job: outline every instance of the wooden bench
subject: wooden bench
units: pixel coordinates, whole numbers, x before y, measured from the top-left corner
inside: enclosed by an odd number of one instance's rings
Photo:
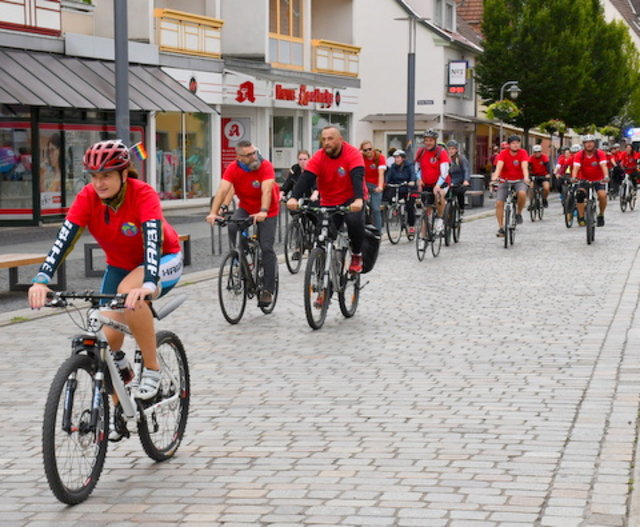
[[[100,249],[99,244],[94,242],[84,243],[84,257],[85,277],[101,277],[105,270],[95,269],[93,260],[94,256],[93,250]],[[182,242],[183,248],[183,262],[185,266],[191,265],[191,241],[190,234],[180,234],[178,239]]]
[[[0,268],[9,268],[9,287],[10,291],[26,291],[31,285],[31,283],[23,284],[19,283],[18,268],[24,266],[44,263],[46,256],[42,254],[20,253],[6,254],[0,256]],[[58,267],[57,274],[57,284],[49,284],[50,289],[61,290],[66,289],[66,275],[65,264],[64,262]]]

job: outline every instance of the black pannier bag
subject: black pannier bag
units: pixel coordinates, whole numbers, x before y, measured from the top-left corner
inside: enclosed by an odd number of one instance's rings
[[[365,225],[365,234],[362,248],[363,264],[363,274],[369,272],[374,268],[378,255],[381,239],[381,232],[372,225]]]

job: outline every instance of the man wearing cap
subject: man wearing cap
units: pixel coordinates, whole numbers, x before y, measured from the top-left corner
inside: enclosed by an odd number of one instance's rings
[[[604,152],[596,148],[596,141],[595,136],[588,134],[583,137],[583,149],[574,156],[572,177],[579,180],[579,186],[576,196],[576,207],[578,211],[578,221],[580,226],[585,226],[584,213],[585,215],[586,182],[594,182],[599,204],[599,214],[597,218],[597,226],[602,228],[605,224],[604,214],[607,204],[607,194],[605,182],[608,178],[607,158]]]
[[[411,187],[415,187],[416,183],[416,175],[412,163],[406,160],[406,153],[402,150],[396,150],[393,155],[394,162],[388,169],[386,175],[386,184],[403,185],[399,190],[399,199],[406,198],[408,217],[408,234],[415,234],[415,221],[416,217],[415,208],[415,197],[412,196]],[[388,202],[396,195],[394,189],[386,188],[384,195],[384,200]]]
[[[520,137],[516,135],[511,135],[508,140],[509,148],[502,151],[499,155],[496,170],[492,177],[492,181],[500,181],[498,188],[496,200],[496,217],[499,225],[499,229],[497,233],[497,237],[505,237],[505,232],[503,223],[504,207],[509,182],[515,182],[515,187],[517,195],[517,203],[516,220],[518,224],[523,224],[522,211],[526,204],[526,195],[529,183],[530,183],[528,161],[529,157],[527,151],[521,148],[521,142]]]
[[[533,154],[529,157],[528,161],[530,169],[530,175],[532,176],[534,184],[543,188],[543,206],[548,208],[548,197],[550,190],[550,175],[551,171],[550,162],[548,156],[542,153],[542,149],[541,145],[533,145]]]

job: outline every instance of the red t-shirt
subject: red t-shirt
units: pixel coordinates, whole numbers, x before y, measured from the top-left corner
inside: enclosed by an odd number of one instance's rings
[[[305,169],[316,176],[321,206],[337,206],[355,198],[350,172],[355,168],[364,166],[361,152],[353,146],[344,142],[338,158],[330,158],[323,149],[318,150],[306,164]]]
[[[365,169],[365,179],[366,183],[373,184],[377,186],[379,181],[379,168],[386,169],[386,160],[383,156],[378,153],[375,153],[372,159],[368,159],[364,154],[362,156]]]
[[[639,158],[639,153],[633,152],[630,154],[625,151],[621,153],[621,154],[619,159],[622,167],[627,174],[631,174],[637,170],[637,161]]]
[[[549,159],[547,155],[541,154],[540,158],[532,154],[529,158],[528,161],[530,169],[530,174],[534,176],[548,176],[548,167]]]
[[[139,180],[128,178],[124,201],[117,211],[107,207],[97,195],[92,184],[86,185],[76,197],[69,210],[67,219],[75,224],[87,228],[105,252],[106,264],[128,270],[132,270],[144,263],[144,241],[142,235],[142,223],[151,220],[161,220],[163,228],[161,255],[172,254],[182,251],[176,230],[164,219],[159,198],[155,190],[148,184]],[[109,221],[105,221],[108,213]]]
[[[430,186],[435,186],[440,178],[440,165],[443,163],[450,163],[450,159],[447,150],[441,146],[437,145],[433,150],[429,150],[424,147],[418,150],[416,157],[419,161],[421,172],[421,178],[424,184]]]
[[[607,159],[605,153],[601,150],[597,150],[597,152],[590,156],[583,150],[574,155],[573,165],[580,167],[578,174],[578,179],[590,181],[600,181],[604,179],[601,166],[607,164]]]
[[[498,155],[498,162],[502,161],[504,165],[501,172],[501,178],[510,181],[522,180],[524,176],[522,168],[522,164],[528,161],[529,156],[526,150],[520,148],[514,155],[510,149],[505,149]]]
[[[228,166],[223,175],[223,180],[229,181],[233,185],[234,191],[239,199],[239,207],[245,210],[250,215],[259,213],[262,205],[262,181],[275,180],[275,174],[273,166],[269,161],[263,159],[259,168],[254,171],[247,171],[240,167],[237,162],[232,163]],[[274,183],[272,192],[271,201],[267,215],[267,217],[271,217],[276,216],[279,212],[279,189],[278,185]]]

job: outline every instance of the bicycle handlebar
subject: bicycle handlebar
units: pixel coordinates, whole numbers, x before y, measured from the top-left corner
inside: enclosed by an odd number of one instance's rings
[[[66,307],[68,304],[67,300],[71,300],[75,299],[84,300],[91,303],[92,306],[97,307],[103,299],[110,301],[107,305],[110,309],[124,309],[127,295],[119,293],[115,294],[109,294],[97,293],[91,290],[87,290],[83,292],[69,292],[65,291],[55,292],[48,292],[47,297],[50,301],[44,307]],[[151,296],[147,295],[144,300],[151,300]]]

